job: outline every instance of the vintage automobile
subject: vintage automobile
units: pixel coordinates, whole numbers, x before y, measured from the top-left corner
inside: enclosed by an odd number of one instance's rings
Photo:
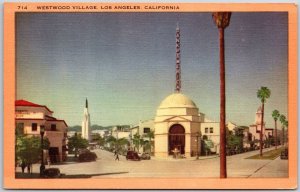
[[[142,153],[141,158],[143,160],[150,160],[151,158],[150,154],[148,153]]]
[[[127,151],[126,158],[126,160],[131,160],[140,161],[141,159],[138,155],[138,153],[134,151]]]
[[[288,159],[288,150],[286,147],[285,149],[281,151],[281,153],[280,158],[283,159]]]

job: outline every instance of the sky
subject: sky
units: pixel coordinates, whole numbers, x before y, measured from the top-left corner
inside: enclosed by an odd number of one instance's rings
[[[154,118],[158,106],[163,99],[174,92],[175,86],[175,37],[177,22],[181,31],[181,60],[182,92],[195,102],[200,112],[205,113],[208,118],[219,121],[219,42],[218,31],[211,17],[211,13],[198,13],[51,13],[18,13],[16,19],[17,56],[16,69],[17,91],[16,99],[24,99],[38,104],[47,105],[53,112],[55,117],[65,120],[69,126],[81,124],[86,97],[88,100],[92,124],[104,125],[137,124],[139,120],[145,120]],[[288,21],[287,13],[263,12],[259,13],[232,13],[230,25],[225,31],[226,89],[226,119],[239,125],[249,125],[254,123],[256,111],[260,104],[260,100],[256,96],[257,90],[262,86],[267,86],[271,91],[271,96],[265,105],[265,116],[267,127],[273,127],[274,123],[271,116],[272,110],[277,109],[283,114],[287,115],[287,37]]]

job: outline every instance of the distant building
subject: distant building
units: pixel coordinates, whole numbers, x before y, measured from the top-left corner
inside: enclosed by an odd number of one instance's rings
[[[82,129],[81,136],[89,141],[91,140],[91,129],[90,131],[91,127],[90,116],[88,109],[88,101],[86,98],[86,102],[84,110],[84,115],[82,123]]]
[[[29,135],[40,136],[40,128],[42,125],[45,126],[45,136],[50,142],[49,154],[51,162],[58,162],[66,160],[66,151],[67,125],[64,120],[60,120],[52,116],[53,112],[47,106],[43,105],[36,104],[25,100],[16,100],[15,103],[15,110],[16,132],[18,134],[25,135]]]
[[[150,145],[151,147],[151,152],[153,152],[153,142],[154,138],[149,138],[149,134],[150,132],[154,133],[154,120],[152,119],[148,120],[141,121],[141,119],[138,124],[131,127],[130,128],[130,145],[132,149],[133,147],[133,141],[134,135],[140,135],[140,136],[144,141],[149,142],[150,142],[150,139],[152,144]],[[140,152],[150,152],[150,147],[145,147],[141,148],[142,151]]]
[[[220,148],[220,124],[219,122],[215,122],[207,119],[205,119],[205,121],[200,123],[201,128],[200,128],[202,136],[202,140],[205,137],[207,137],[208,140],[212,141],[213,145],[211,149],[210,147],[210,151],[219,154]]]
[[[238,126],[234,123],[229,121],[230,122],[228,122],[226,127],[227,127],[229,131],[233,131],[234,133],[234,129]]]
[[[265,123],[264,121],[262,126],[261,123],[262,111],[261,106],[257,109],[257,111],[255,117],[255,124],[250,125],[249,128],[249,133],[250,133],[252,137],[251,139],[252,141],[256,140],[260,140],[260,132],[262,128],[263,134],[263,138],[261,139],[265,140],[269,138],[273,137],[274,133],[274,129],[272,128],[267,128],[265,127]],[[259,143],[258,144],[259,146]]]
[[[112,136],[118,139],[125,138],[129,141],[130,139],[130,131],[129,127],[120,126],[116,126],[112,128],[111,133]]]
[[[92,129],[91,134],[98,134],[102,137],[106,136],[105,135],[107,130],[93,130]]]

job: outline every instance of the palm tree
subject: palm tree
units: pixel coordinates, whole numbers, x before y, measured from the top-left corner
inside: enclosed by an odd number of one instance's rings
[[[151,150],[153,146],[152,140],[154,137],[154,131],[151,131],[147,133],[146,136],[147,137],[149,138],[150,150],[150,156],[152,151],[153,150]]]
[[[125,138],[116,138],[113,136],[109,136],[106,141],[112,145],[110,146],[113,146],[117,151],[124,146],[129,144],[129,141]]]
[[[281,115],[280,117],[280,121],[282,125],[282,146],[284,146],[284,128],[287,123],[286,124],[286,119],[285,115]]]
[[[137,133],[133,135],[133,140],[134,148],[137,148],[138,153],[139,151],[139,150],[141,142],[141,136]]]
[[[271,93],[271,91],[266,87],[261,87],[257,92],[257,97],[261,100],[262,106],[262,112],[261,121],[260,138],[260,156],[262,156],[263,140],[263,135],[264,119],[264,104],[266,101],[266,99],[270,97]]]
[[[272,116],[275,122],[275,149],[277,149],[277,121],[280,116],[280,115],[278,110],[274,110],[272,113]]]
[[[220,178],[225,178],[227,177],[226,164],[226,127],[225,122],[226,124],[225,103],[226,99],[225,90],[225,57],[224,36],[224,31],[227,26],[229,26],[231,14],[231,12],[214,12],[212,15],[214,21],[219,30],[220,52]]]

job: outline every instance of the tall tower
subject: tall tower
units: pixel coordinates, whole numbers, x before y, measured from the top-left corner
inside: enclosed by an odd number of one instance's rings
[[[180,30],[177,22],[176,35],[176,83],[175,92],[179,93],[181,90],[181,74],[180,57]]]
[[[261,130],[261,126],[263,129],[262,128],[264,134],[265,129],[265,123],[264,121],[262,126],[261,124],[262,112],[262,108],[260,105],[259,108],[257,110],[255,117],[255,124],[257,125],[257,129],[260,130]]]
[[[90,115],[88,111],[88,101],[86,97],[86,102],[84,110],[84,115],[82,123],[82,138],[84,138],[88,140],[89,141],[90,141],[90,137],[91,133],[90,128]]]

